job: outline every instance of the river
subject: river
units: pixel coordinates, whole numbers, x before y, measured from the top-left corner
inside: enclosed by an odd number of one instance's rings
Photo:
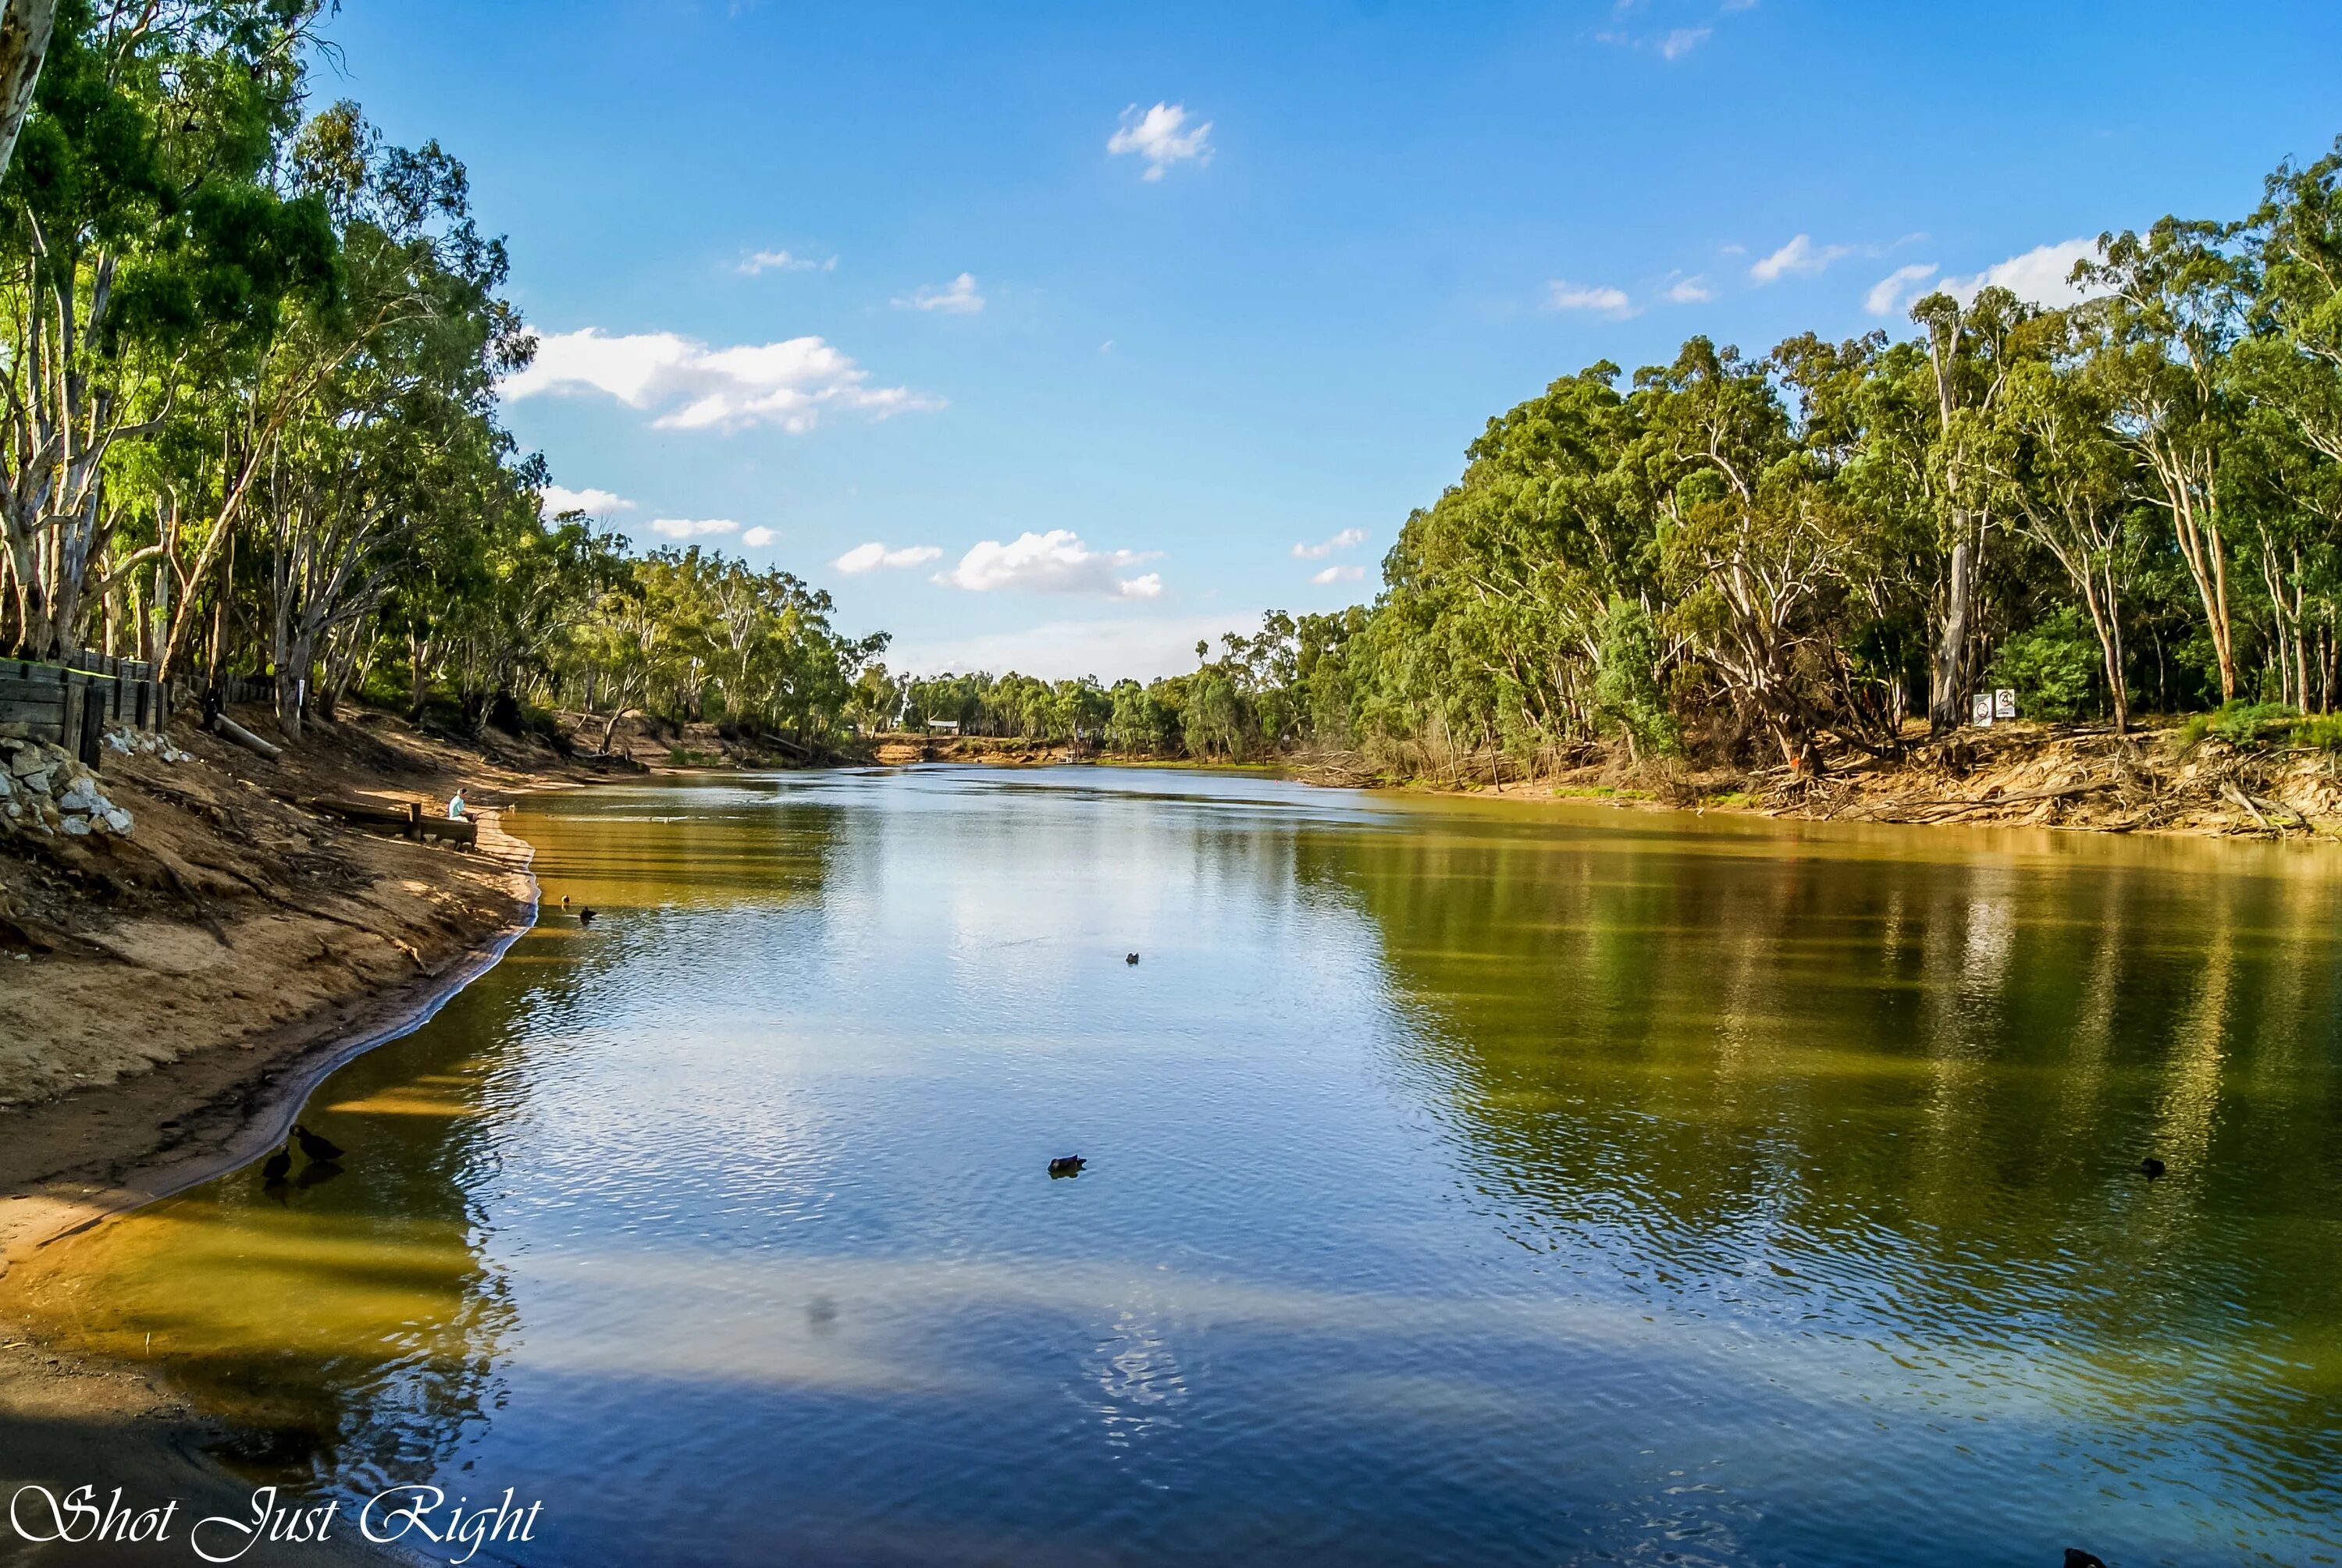
[[[2342,884],[2324,850],[1997,831],[1866,829],[1581,806],[1392,798],[1206,773],[1068,768],[849,773],[653,783],[537,797],[507,822],[535,845],[547,904],[537,928],[419,1031],[340,1070],[305,1115],[348,1155],[271,1190],[248,1168],[52,1249],[36,1290],[74,1339],[154,1369],[235,1431],[220,1457],[248,1474],[359,1498],[399,1482],[544,1504],[530,1542],[475,1558],[549,1563],[1645,1562],[1731,1566],[2054,1564],[2075,1543],[2120,1567],[2342,1562]]]

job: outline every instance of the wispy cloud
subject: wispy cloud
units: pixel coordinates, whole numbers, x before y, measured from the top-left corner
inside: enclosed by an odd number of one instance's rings
[[[1695,304],[1710,302],[1716,297],[1716,292],[1707,283],[1704,275],[1694,275],[1676,279],[1666,291],[1666,297],[1672,302],[1679,304]]]
[[[1854,253],[1851,247],[1840,245],[1817,246],[1808,235],[1800,233],[1775,252],[1757,260],[1749,269],[1750,276],[1761,284],[1769,284],[1787,275],[1817,276],[1834,263]]]
[[[1120,117],[1120,125],[1106,145],[1110,155],[1135,154],[1144,158],[1148,165],[1142,177],[1148,181],[1159,181],[1169,167],[1186,161],[1207,165],[1214,150],[1208,142],[1213,122],[1204,121],[1187,129],[1188,115],[1184,105],[1158,104],[1142,112],[1136,104],[1127,106]]]
[[[974,314],[982,311],[986,303],[972,274],[963,272],[945,286],[925,285],[907,296],[896,297],[892,303],[897,307],[950,314]]]
[[[1865,296],[1865,308],[1873,315],[1885,316],[1893,315],[1918,295],[1918,286],[1939,271],[1936,264],[1910,264],[1896,269],[1871,287]]]
[[[548,517],[575,511],[595,517],[604,517],[635,509],[636,503],[606,490],[591,487],[574,490],[555,484],[546,484],[539,487],[541,514]]]
[[[1011,542],[983,541],[970,548],[955,568],[936,574],[936,582],[974,592],[1014,591],[1152,600],[1163,593],[1160,574],[1151,573],[1126,577],[1122,574],[1161,553],[1090,549],[1073,531],[1060,529],[1043,534],[1026,532]]]
[[[2076,263],[2097,255],[2096,243],[2079,238],[2045,245],[1999,263],[1968,277],[1946,277],[1943,287],[1964,303],[1984,286],[1998,285],[2036,305],[2057,308],[2079,303],[2091,295],[2068,281]]]
[[[1328,566],[1313,574],[1309,580],[1313,584],[1326,585],[1345,582],[1356,582],[1363,578],[1364,567],[1355,564],[1339,564]]]
[[[829,410],[854,411],[877,417],[944,406],[943,400],[903,387],[873,386],[866,371],[820,337],[807,335],[775,343],[717,348],[670,333],[613,335],[592,327],[541,336],[533,363],[501,384],[504,395],[515,401],[544,394],[600,393],[637,410],[657,410],[655,429],[733,429],[771,424],[796,434],[809,430]]]
[[[665,537],[677,539],[688,539],[732,534],[740,531],[740,524],[736,521],[726,519],[696,519],[659,518],[649,524],[653,532]]]
[[[1656,45],[1663,59],[1672,62],[1686,55],[1713,35],[1712,27],[1676,27],[1661,37]]]
[[[753,253],[739,263],[736,271],[746,275],[756,275],[768,271],[794,272],[815,271],[835,271],[838,264],[838,256],[833,255],[819,261],[784,250],[766,250]]]
[[[763,547],[771,544],[777,536],[776,530],[768,526],[759,525],[746,529],[741,535],[743,544],[752,547]]]
[[[899,569],[914,567],[939,559],[942,554],[941,548],[930,545],[914,546],[890,550],[881,542],[869,542],[849,549],[831,563],[834,568],[846,575],[860,575],[884,569]]]
[[[1633,314],[1630,298],[1624,291],[1609,286],[1576,285],[1557,279],[1548,283],[1546,309],[1565,311],[1586,310],[1618,318]]]
[[[1367,536],[1363,530],[1353,527],[1343,529],[1326,539],[1314,544],[1298,542],[1293,545],[1291,553],[1295,558],[1308,560],[1323,559],[1337,551],[1354,547],[1364,543]]]

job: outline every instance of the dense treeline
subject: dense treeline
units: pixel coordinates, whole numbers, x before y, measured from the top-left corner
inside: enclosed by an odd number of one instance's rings
[[[1232,636],[1191,675],[1105,692],[976,677],[912,684],[909,709],[1006,734],[1103,735],[1110,747],[1240,757],[1302,744],[1359,750],[1409,769],[1496,748],[1535,765],[1603,737],[1639,758],[1697,751],[1814,764],[1827,744],[1887,757],[1962,723],[1979,687],[2014,685],[2028,714],[2059,719],[2258,703],[2327,713],[2336,705],[2342,570],[2342,154],[2271,175],[2261,208],[2238,223],[2163,220],[2143,234],[2108,235],[2077,272],[2087,303],[2043,310],[1998,287],[1917,300],[1910,335],[1831,343],[1807,333],[1756,357],[1695,337],[1665,366],[1591,365],[1487,424],[1458,483],[1405,523],[1372,609],[1335,617],[1270,616],[1257,636]]]
[[[0,647],[44,657],[85,649],[150,660],[190,689],[218,694],[228,676],[273,675],[279,726],[291,735],[355,691],[466,724],[518,724],[525,703],[720,714],[808,740],[834,730],[862,666],[884,644],[835,634],[829,599],[792,576],[696,553],[638,556],[576,515],[541,519],[542,461],[519,454],[497,419],[496,383],[527,364],[535,345],[502,293],[509,262],[474,219],[465,168],[436,144],[393,147],[346,102],[311,112],[307,70],[320,0],[63,0],[0,192]]]
[[[2077,272],[2086,303],[2045,310],[1997,288],[1919,299],[1907,335],[1793,339],[1757,357],[1696,337],[1664,366],[1591,365],[1487,424],[1456,484],[1405,522],[1372,606],[1266,622],[1199,650],[1195,672],[1146,684],[975,675],[899,681],[876,663],[886,639],[840,634],[829,596],[791,575],[696,550],[640,554],[576,515],[541,516],[545,472],[498,423],[497,384],[529,362],[535,343],[504,295],[507,255],[475,223],[464,167],[437,145],[390,146],[353,105],[308,102],[318,0],[64,0],[0,192],[0,647],[45,657],[84,648],[152,660],[187,689],[218,694],[231,676],[269,675],[286,734],[355,693],[462,725],[522,725],[531,706],[690,719],[723,719],[812,748],[842,732],[948,718],[968,730],[1223,760],[1313,747],[1414,772],[1486,754],[1552,766],[1602,741],[1639,760],[1690,754],[1813,764],[1832,747],[1891,757],[1959,724],[1976,690],[2010,684],[2031,714],[2111,720],[2237,704],[2330,712],[2342,679],[2342,154],[2276,171],[2249,216],[2109,235]]]

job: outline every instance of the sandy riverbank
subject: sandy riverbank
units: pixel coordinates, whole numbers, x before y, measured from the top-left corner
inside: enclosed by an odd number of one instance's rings
[[[0,842],[0,910],[12,923],[11,952],[0,954],[0,1497],[28,1485],[182,1499],[187,1511],[240,1513],[251,1490],[201,1456],[218,1433],[138,1367],[89,1363],[46,1345],[9,1292],[9,1266],[55,1239],[243,1164],[280,1140],[312,1087],[349,1057],[409,1030],[500,954],[535,916],[530,847],[503,832],[497,801],[582,776],[548,752],[515,744],[489,753],[432,739],[379,714],[321,730],[274,764],[179,728],[179,759],[109,754],[101,774],[106,794],[135,820],[130,840],[108,844]],[[459,784],[479,808],[480,843],[473,852],[364,832],[303,807],[304,799],[359,793],[440,803]],[[172,1551],[27,1545],[0,1519],[0,1563],[191,1561],[183,1538]],[[328,1551],[307,1545],[276,1561],[365,1561],[346,1544]]]

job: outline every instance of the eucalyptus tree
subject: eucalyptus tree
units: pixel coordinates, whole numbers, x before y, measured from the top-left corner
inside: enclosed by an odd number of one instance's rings
[[[106,564],[126,499],[109,493],[109,459],[118,444],[160,433],[202,376],[196,365],[234,358],[269,336],[289,298],[329,294],[337,278],[332,225],[319,203],[278,193],[266,178],[273,150],[297,116],[300,69],[295,55],[314,6],[270,0],[98,5],[65,0],[0,196],[0,315],[7,336],[0,426],[0,532],[15,642],[41,653],[79,643],[93,578],[99,587],[150,554]],[[232,514],[258,470],[246,464],[225,503]]]
[[[2181,558],[2200,599],[2224,702],[2237,697],[2238,685],[2227,521],[2222,509],[2221,465],[2239,413],[2233,352],[2245,331],[2255,285],[2251,265],[2237,251],[2240,225],[2165,217],[2142,235],[2130,232],[2101,236],[2098,259],[2077,266],[2077,276],[2106,296],[2089,308],[2103,326],[2093,373],[2109,392],[2114,425],[2139,457],[2143,496],[2165,513]]]
[[[2131,456],[2114,433],[2116,392],[2084,355],[2069,352],[2056,359],[2036,358],[2015,367],[1994,417],[1998,438],[1987,448],[1997,494],[2013,526],[2056,559],[2081,603],[2098,641],[2117,734],[2126,733],[2129,717],[2123,634],[2123,603],[2144,559],[2143,543],[2131,517]]]
[[[30,106],[55,20],[56,0],[6,0],[0,4],[0,175],[6,172],[21,126]]]

